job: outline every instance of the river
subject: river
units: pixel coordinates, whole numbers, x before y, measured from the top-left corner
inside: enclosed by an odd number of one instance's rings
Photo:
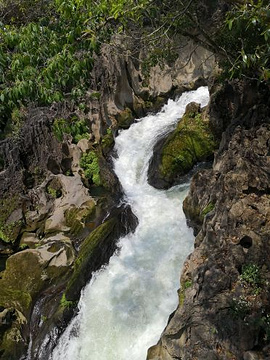
[[[78,313],[61,337],[51,357],[52,360],[145,360],[148,348],[157,342],[171,312],[175,310],[178,302],[177,292],[181,268],[186,257],[192,251],[194,238],[191,230],[187,226],[181,205],[188,189],[188,184],[183,184],[164,191],[154,189],[147,182],[147,169],[154,145],[161,136],[173,129],[184,112],[186,105],[193,101],[206,105],[209,99],[207,87],[202,87],[197,90],[185,93],[176,101],[170,100],[157,115],[150,115],[138,120],[127,130],[122,130],[116,139],[115,149],[118,155],[114,160],[114,167],[125,192],[125,201],[131,205],[133,211],[138,218],[139,224],[134,234],[119,239],[120,250],[110,259],[109,264],[94,275],[91,281],[82,292]]]

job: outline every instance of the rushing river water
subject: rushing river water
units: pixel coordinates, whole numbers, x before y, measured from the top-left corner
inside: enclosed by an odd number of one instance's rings
[[[155,190],[147,182],[147,170],[153,147],[158,138],[172,129],[183,114],[187,104],[193,100],[206,106],[209,97],[207,88],[202,87],[195,91],[184,93],[178,101],[169,100],[160,113],[140,119],[127,130],[122,131],[116,139],[116,149],[119,157],[114,160],[115,171],[125,191],[126,202],[130,204],[139,221],[136,232],[118,240],[121,251],[110,259],[109,265],[95,274],[82,293],[78,313],[64,333],[52,355],[51,360],[146,360],[147,348],[156,343],[167,322],[169,314],[177,307],[177,290],[179,286],[180,270],[187,255],[192,251],[193,243],[192,231],[187,228],[182,208],[182,201],[186,195],[188,184],[178,186],[166,191]]]

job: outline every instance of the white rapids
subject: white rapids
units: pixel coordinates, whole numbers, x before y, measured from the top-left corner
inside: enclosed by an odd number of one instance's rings
[[[157,115],[149,115],[137,121],[127,130],[123,130],[116,139],[118,158],[114,160],[115,171],[124,189],[126,199],[140,222],[135,232],[119,240],[120,251],[111,258],[109,264],[94,275],[92,280],[82,292],[78,313],[61,337],[50,359],[57,360],[145,360],[148,348],[157,342],[167,322],[169,314],[176,308],[178,300],[177,295],[180,270],[187,255],[192,251],[194,238],[191,231],[188,227],[181,207],[188,188],[188,184],[174,187],[166,191],[156,190],[147,183],[147,171],[154,145],[161,136],[174,128],[182,115],[187,104],[194,101],[205,106],[209,99],[208,88],[202,87],[195,91],[186,92],[176,101],[170,100]]]

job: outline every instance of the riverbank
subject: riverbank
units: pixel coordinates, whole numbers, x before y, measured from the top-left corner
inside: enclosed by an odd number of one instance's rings
[[[258,88],[256,84],[247,82],[236,82],[222,86],[212,94],[209,111],[213,127],[222,134],[219,149],[216,154],[212,169],[199,171],[193,178],[189,194],[184,203],[184,212],[197,233],[194,252],[188,257],[182,272],[178,307],[171,317],[157,345],[148,350],[148,359],[173,359],[177,358],[192,359],[266,359],[269,355],[269,329],[268,325],[269,309],[269,255],[268,242],[270,225],[269,220],[269,143],[269,91],[267,87]]]

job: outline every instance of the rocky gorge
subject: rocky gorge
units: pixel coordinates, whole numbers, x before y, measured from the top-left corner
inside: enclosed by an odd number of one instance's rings
[[[117,247],[116,242],[119,236],[135,229],[137,220],[128,207],[121,206],[121,188],[111,168],[109,154],[113,145],[113,137],[119,128],[128,127],[135,117],[159,108],[168,97],[206,82],[213,70],[215,62],[207,51],[187,41],[186,48],[171,68],[167,65],[163,68],[156,66],[150,69],[149,83],[146,87],[143,75],[130,58],[117,55],[113,49],[105,45],[92,73],[92,88],[86,97],[86,107],[82,112],[73,113],[72,104],[61,106],[54,104],[49,108],[30,108],[26,111],[24,124],[15,137],[1,141],[1,158],[1,255],[2,259],[1,288],[1,359],[20,359],[26,352],[29,344],[28,357],[34,359],[41,354],[41,345],[45,360],[54,344],[52,339],[46,342],[44,351],[44,338],[51,333],[60,335],[74,313],[81,289],[91,279],[91,273],[107,262]],[[71,119],[75,117],[89,123],[90,139],[75,140],[72,134],[61,130],[59,119]],[[86,177],[83,173],[81,158],[85,153],[93,153],[98,162],[98,182]],[[192,52],[192,56],[188,62],[188,66],[183,67]]]
[[[7,77],[0,67],[0,116],[0,166],[0,358],[4,360],[47,360],[61,335],[77,311],[81,291],[95,272],[104,266],[118,249],[118,238],[136,230],[138,219],[124,200],[123,190],[114,172],[111,158],[116,137],[121,130],[129,128],[136,118],[159,110],[168,99],[207,84],[210,91],[210,103],[204,109],[195,103],[189,104],[182,119],[175,128],[157,141],[149,166],[148,183],[160,190],[185,182],[192,175],[190,190],[183,207],[189,225],[193,228],[195,237],[194,250],[187,259],[182,270],[177,308],[171,315],[158,343],[148,350],[147,360],[195,359],[254,360],[270,358],[269,257],[268,245],[269,235],[269,63],[267,50],[269,43],[269,4],[240,0],[236,2],[235,17],[226,16],[227,28],[234,31],[223,38],[218,25],[234,1],[197,1],[194,13],[190,1],[168,19],[176,26],[169,25],[165,13],[175,5],[170,2],[147,4],[143,17],[139,14],[131,38],[119,32],[97,46],[95,34],[109,35],[117,22],[121,7],[113,9],[113,16],[98,12],[89,19],[101,19],[94,30],[82,16],[88,8],[85,4],[81,11],[79,2],[63,2],[47,23],[53,26],[52,37],[54,46],[58,19],[62,16],[65,42],[56,52],[56,56],[46,60],[41,78],[41,89],[50,100],[41,106],[31,100],[34,74],[27,54],[21,58],[19,52],[25,45],[14,32],[0,22],[0,65],[6,68]],[[141,42],[161,30],[168,39],[169,30],[173,30],[176,53],[165,52],[167,57],[157,48],[149,58],[150,49],[143,47]],[[85,27],[83,31],[74,22],[72,31],[67,33],[71,4],[76,4],[71,12]],[[28,36],[39,32],[44,36],[47,19],[39,28],[30,23]],[[22,19],[11,17],[10,23],[24,24],[27,6],[26,1],[21,8]],[[78,67],[82,66],[77,86],[64,72],[71,70],[75,79]],[[246,36],[241,26],[254,35],[241,40]],[[16,99],[13,109],[4,106]],[[87,85],[87,90],[81,91],[82,81]],[[181,22],[177,22],[183,14],[189,15]],[[71,63],[68,49],[75,55]],[[88,52],[81,45],[86,39]],[[27,83],[20,77],[31,76]],[[148,35],[140,31],[150,27]],[[252,40],[257,50],[252,54]],[[12,81],[12,71],[19,75]],[[54,89],[65,89],[64,95]],[[122,18],[121,28],[127,26]],[[255,36],[259,28],[259,42]],[[22,59],[27,62],[20,69]],[[158,55],[163,61],[155,61]],[[205,16],[210,21],[205,25]]]

